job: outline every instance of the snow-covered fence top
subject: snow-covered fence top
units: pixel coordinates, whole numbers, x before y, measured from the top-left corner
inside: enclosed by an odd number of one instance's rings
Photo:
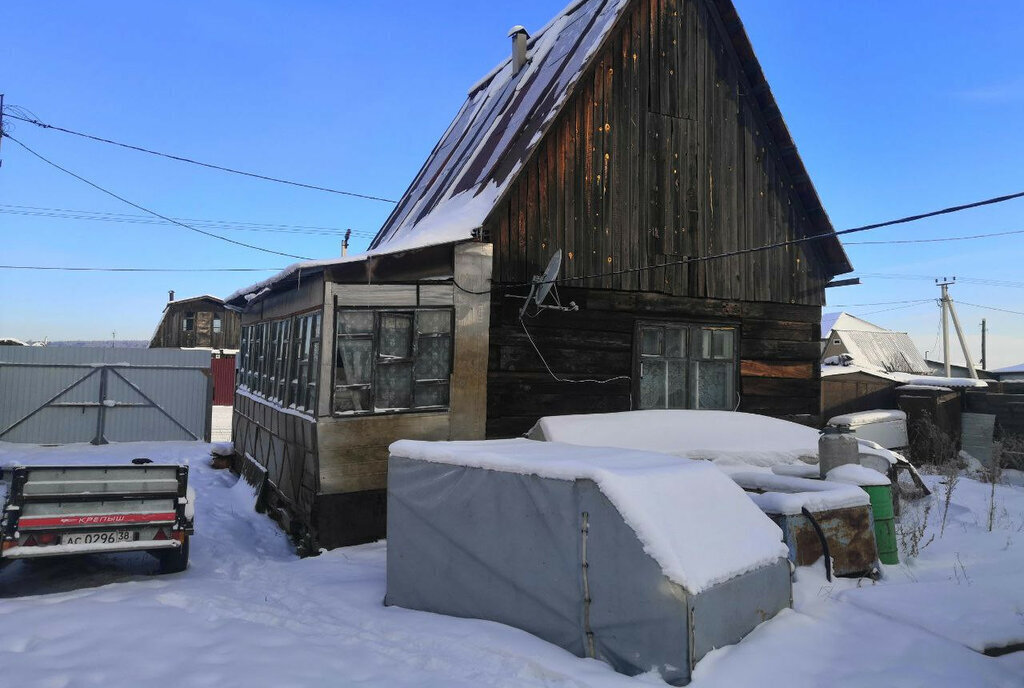
[[[662,454],[518,439],[464,442],[426,442],[403,440],[390,445],[391,454],[410,459],[572,481],[580,479],[591,479],[622,516],[643,545],[644,551],[658,563],[665,576],[694,594],[735,577],[773,563],[788,555],[780,529],[761,512],[737,484],[708,463],[684,460]]]

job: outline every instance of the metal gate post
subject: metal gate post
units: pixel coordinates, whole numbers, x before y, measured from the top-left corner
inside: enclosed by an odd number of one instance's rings
[[[95,445],[107,444],[104,436],[105,432],[105,417],[107,408],[105,404],[107,388],[108,374],[108,366],[103,366],[100,371],[100,378],[96,434],[91,443]]]

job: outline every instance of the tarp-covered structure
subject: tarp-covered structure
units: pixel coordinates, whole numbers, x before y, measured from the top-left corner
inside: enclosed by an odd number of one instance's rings
[[[582,657],[600,658],[622,673],[633,675],[656,669],[667,682],[687,683],[694,664],[712,649],[739,641],[750,630],[791,604],[791,582],[780,530],[755,506],[738,486],[710,464],[650,453],[517,439],[473,442],[398,442],[390,446],[388,489],[388,551],[386,604],[456,616],[487,619],[521,628]]]

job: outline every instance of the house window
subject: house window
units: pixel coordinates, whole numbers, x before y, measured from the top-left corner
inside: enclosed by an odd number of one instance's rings
[[[336,317],[335,375],[332,410],[335,415],[359,413],[376,413],[416,409],[444,409],[448,407],[452,354],[452,309],[417,309],[413,310],[338,310]]]
[[[184,318],[182,322],[182,330],[185,332],[189,332],[194,331],[195,327],[195,312],[186,312]]]
[[[736,330],[732,327],[667,323],[641,323],[637,329],[635,358],[637,366],[635,404],[639,409],[733,409],[736,401]]]
[[[833,344],[836,345],[840,345],[842,344],[842,340],[838,338],[834,338],[836,339],[833,339]]]
[[[319,313],[294,317],[290,359],[291,361],[291,376],[288,387],[287,405],[291,407],[309,412],[315,412],[317,399],[317,384],[319,373],[321,330],[321,319]]]
[[[217,334],[221,333],[222,329],[222,320],[220,314],[214,314],[213,318],[212,329],[213,333]]]
[[[276,404],[314,414],[316,408],[320,358],[320,312],[295,317],[243,326],[241,330],[241,345],[239,360],[238,384]]]

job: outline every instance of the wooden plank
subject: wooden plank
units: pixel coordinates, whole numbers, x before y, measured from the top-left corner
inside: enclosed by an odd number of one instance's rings
[[[783,363],[767,360],[757,360],[743,359],[740,363],[740,372],[742,377],[747,378],[759,377],[776,378],[809,379],[815,377],[815,363]]]

